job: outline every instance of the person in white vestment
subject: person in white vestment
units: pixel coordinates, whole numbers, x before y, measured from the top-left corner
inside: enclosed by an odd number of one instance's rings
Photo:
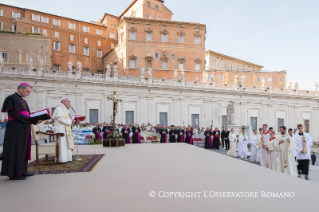
[[[269,168],[273,170],[277,170],[277,161],[276,148],[278,144],[277,145],[278,140],[275,136],[274,132],[272,131],[269,132],[270,137],[268,141],[265,141],[265,142],[262,147],[265,149],[266,149],[267,153],[266,156],[268,167]]]
[[[294,137],[296,144],[297,159],[298,165],[297,164],[298,174],[299,179],[301,176],[301,174],[304,174],[306,180],[309,180],[308,173],[309,175],[309,164],[311,156],[310,155],[310,148],[313,144],[313,142],[311,136],[303,131],[303,127],[300,123],[297,127],[298,127],[298,133],[296,133]]]
[[[245,131],[245,128],[243,128],[241,133],[239,135],[239,139],[238,137],[239,142],[238,147],[238,156],[242,159],[247,160],[248,153],[248,149],[247,145],[249,142],[248,136]]]
[[[260,162],[259,157],[257,153],[257,144],[261,138],[260,139],[260,135],[257,134],[257,129],[255,129],[254,128],[253,133],[250,140],[251,144],[251,150],[250,161],[253,162]]]
[[[262,147],[262,140],[265,144],[266,143],[269,141],[270,135],[269,136],[270,131],[268,130],[268,126],[267,124],[263,124],[262,135],[261,133],[261,138],[256,144],[258,152],[257,151],[260,160],[260,164],[263,168],[264,167],[268,168],[269,166],[267,158],[267,151],[266,149]]]
[[[295,159],[294,157],[296,145],[293,137],[292,137],[286,133],[286,127],[281,125],[280,129],[280,133],[281,133],[278,137],[278,148],[277,146],[278,152],[278,157],[277,170],[283,173],[285,173],[292,176],[297,177],[297,169]]]
[[[234,130],[235,129],[231,128],[229,136],[230,147],[227,153],[229,156],[233,157],[237,157],[236,147],[237,145],[237,137],[235,133],[234,134]]]
[[[71,106],[70,100],[68,98],[64,97],[65,98],[62,98],[61,102],[56,108],[54,112],[53,117],[55,119],[54,128],[55,133],[64,133],[65,136],[61,137],[60,136],[59,153],[59,162],[62,163],[66,163],[70,161],[72,161],[72,152],[74,148],[74,144],[72,132],[71,127],[75,122],[75,121],[71,119],[70,115],[68,110]]]

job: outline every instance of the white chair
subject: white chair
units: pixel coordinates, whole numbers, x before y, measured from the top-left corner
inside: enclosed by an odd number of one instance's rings
[[[35,125],[31,124],[31,129],[33,137],[36,147],[36,165],[52,165],[59,164],[59,140],[60,136],[64,136],[64,134],[62,133],[56,133],[46,132],[45,127],[43,121],[42,123]],[[45,161],[48,161],[48,154],[52,154],[56,156],[55,162],[51,163],[39,163],[39,155],[45,155]],[[45,141],[45,143],[39,143],[40,139]],[[51,138],[55,138],[55,141],[51,140]],[[49,143],[48,141],[49,138]]]

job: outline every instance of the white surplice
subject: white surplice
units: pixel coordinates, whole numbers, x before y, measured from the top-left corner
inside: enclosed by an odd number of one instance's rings
[[[310,148],[313,144],[313,142],[311,136],[310,137],[309,133],[303,133],[305,137],[306,143],[306,149],[307,153],[301,153],[301,152],[303,149],[303,136],[302,136],[297,133],[296,133],[294,137],[295,143],[296,141],[296,146],[297,160],[302,160],[309,159],[310,161],[311,157],[310,152]]]
[[[69,144],[68,137],[66,131],[66,126],[71,126],[72,124],[72,120],[69,115],[67,109],[63,104],[59,104],[56,108],[54,112],[53,117],[55,119],[54,128],[55,133],[64,133],[65,136],[60,137],[59,150],[59,162],[64,163],[71,161],[72,161],[72,151],[70,147],[69,149]],[[72,140],[73,142],[73,137]]]
[[[250,161],[253,162],[258,162],[260,161],[259,156],[257,153],[257,144],[261,138],[260,139],[260,135],[256,134],[258,135],[252,134],[250,141],[252,146],[251,145],[251,150]]]
[[[267,153],[267,160],[268,168],[272,169],[273,170],[277,170],[277,162],[276,147],[278,146],[277,141],[278,143],[278,139],[276,137],[272,137],[274,138],[270,138],[266,143],[265,141],[265,146],[269,148],[266,149]]]
[[[236,134],[233,133],[232,135],[230,132],[229,137],[230,147],[227,153],[229,156],[233,157],[237,157],[236,147],[237,145],[237,138]]]
[[[248,154],[248,150],[247,145],[249,141],[248,137],[246,133],[244,134],[240,133],[239,136],[238,152],[238,156],[242,159],[247,159]]]
[[[295,159],[294,157],[296,145],[294,138],[287,134],[283,134],[285,135],[281,135],[277,136],[278,140],[278,148],[277,146],[278,152],[278,159],[277,170],[283,173],[297,177],[297,169]],[[280,139],[284,141],[284,143],[279,144]],[[289,143],[287,140],[288,138],[290,141]]]
[[[269,166],[267,156],[267,150],[263,148],[262,147],[262,143],[261,139],[256,143],[257,149],[257,153],[259,157],[261,166],[263,167],[267,167],[268,168]],[[264,144],[266,144],[270,137],[269,132],[269,131],[263,133],[263,136],[260,135],[263,140],[264,140]]]

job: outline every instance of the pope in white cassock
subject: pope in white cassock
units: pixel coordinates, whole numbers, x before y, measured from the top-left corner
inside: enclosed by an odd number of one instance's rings
[[[276,148],[278,145],[278,139],[274,136],[274,132],[272,131],[269,132],[270,137],[268,141],[267,142],[266,140],[262,147],[265,149],[266,149],[267,153],[266,156],[268,167],[269,168],[273,170],[277,170],[277,161]]]
[[[251,136],[251,140],[250,138],[251,143],[252,147],[251,145],[251,150],[250,161],[253,162],[260,162],[259,157],[257,153],[257,142],[258,144],[261,138],[260,135],[257,134],[257,129],[255,129],[254,128],[253,133]]]
[[[65,98],[62,98],[61,102],[56,108],[54,112],[53,117],[55,119],[54,128],[55,133],[63,133],[66,135],[62,137],[60,137],[59,152],[59,162],[62,163],[66,163],[70,161],[72,161],[72,152],[74,148],[74,144],[72,132],[71,128],[72,124],[74,124],[75,121],[71,119],[70,115],[68,110],[71,106],[70,100],[68,98],[64,97]]]
[[[285,173],[291,175],[295,177],[297,176],[297,169],[295,160],[294,156],[296,145],[293,137],[292,137],[286,133],[286,127],[281,125],[280,130],[281,135],[278,136],[278,148],[277,146],[278,152],[278,159],[277,170],[283,173]]]
[[[230,148],[227,153],[229,156],[233,157],[237,157],[236,149],[237,143],[237,137],[235,133],[234,134],[234,130],[232,127],[229,135],[230,147]]]
[[[247,134],[245,132],[245,128],[243,128],[241,134],[240,132],[239,137],[238,141],[239,139],[238,152],[238,156],[242,159],[247,160],[248,153],[248,149],[247,145],[249,141]]]
[[[257,149],[258,153],[257,151],[259,157],[260,163],[262,167],[269,167],[267,156],[267,151],[266,149],[262,147],[262,142],[263,140],[265,144],[266,143],[269,141],[270,137],[270,131],[268,129],[268,125],[264,123],[262,131],[261,139],[256,142]]]

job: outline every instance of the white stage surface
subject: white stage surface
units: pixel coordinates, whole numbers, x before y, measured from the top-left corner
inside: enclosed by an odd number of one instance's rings
[[[7,177],[0,177],[0,211],[6,212],[17,211],[43,212],[70,211],[94,211],[126,212],[131,211],[142,212],[171,211],[192,211],[196,212],[209,211],[233,211],[266,211],[316,211],[319,206],[319,184],[296,178],[207,150],[179,142],[178,144],[136,144],[118,148],[104,148],[100,146],[79,146],[80,154],[105,154],[105,156],[90,173],[61,174],[55,175],[40,175],[31,177],[24,181],[9,181]],[[208,191],[213,196],[214,192],[257,192],[258,197],[210,197]],[[171,197],[161,198],[157,195],[168,195],[160,191],[169,192],[197,192],[197,197]],[[290,198],[262,197],[263,192],[294,192],[295,196]],[[155,192],[155,198],[149,195],[151,191]]]

